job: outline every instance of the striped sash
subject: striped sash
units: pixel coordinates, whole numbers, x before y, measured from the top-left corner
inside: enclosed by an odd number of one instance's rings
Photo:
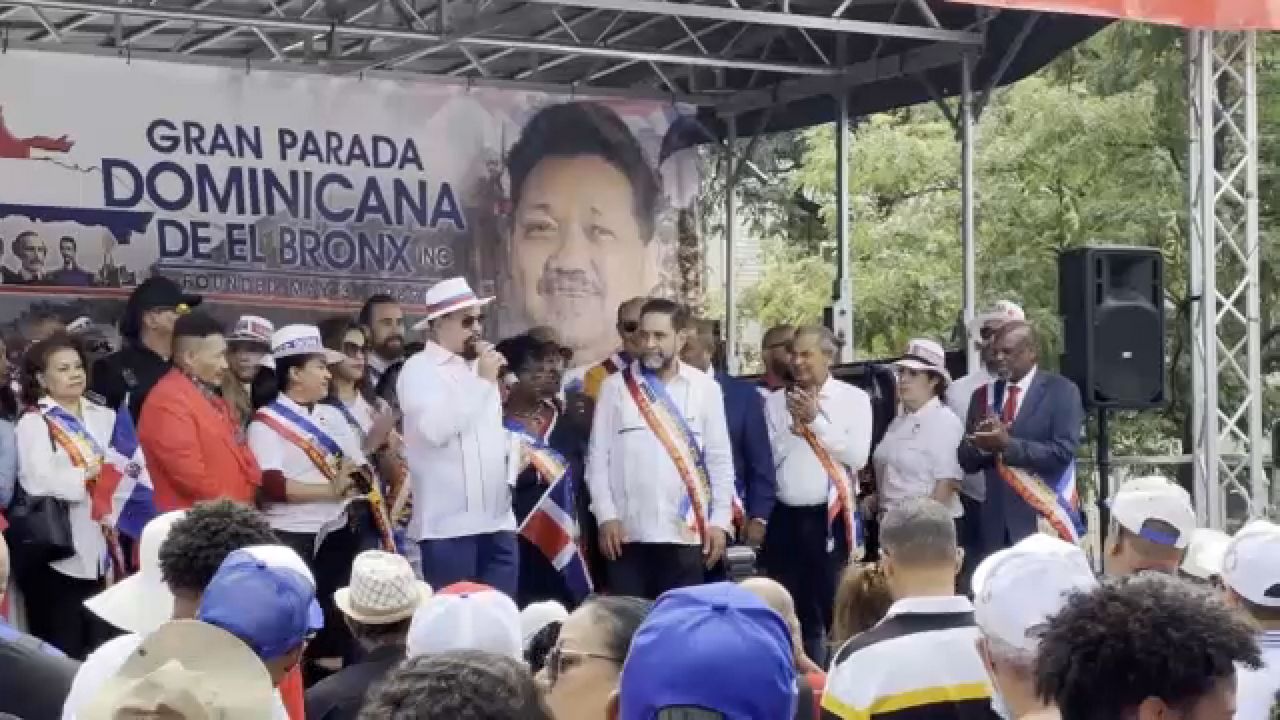
[[[268,426],[284,439],[302,451],[320,472],[332,483],[336,485],[339,479],[338,474],[344,455],[337,442],[308,418],[285,406],[279,399],[256,411],[254,418]]]
[[[703,452],[681,412],[670,398],[661,382],[655,374],[637,364],[622,370],[625,385],[645,421],[671,459],[685,486],[686,496],[682,503],[682,517],[686,528],[694,532],[700,540],[705,541],[707,537],[708,510],[711,498],[711,489]]]
[[[811,428],[806,425],[797,425],[793,430],[806,442],[826,472],[828,479],[828,494],[827,503],[829,528],[839,518],[844,529],[850,553],[850,557],[856,559],[860,558],[863,550],[863,542],[860,513],[854,501],[853,490],[853,478],[847,467],[839,463],[821,443]]]

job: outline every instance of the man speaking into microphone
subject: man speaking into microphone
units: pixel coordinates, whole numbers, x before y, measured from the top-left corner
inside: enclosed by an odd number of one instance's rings
[[[511,488],[519,468],[518,458],[509,458],[515,446],[503,424],[500,382],[507,360],[482,338],[484,323],[483,309],[493,298],[478,298],[464,278],[452,278],[436,284],[426,292],[427,317],[413,329],[427,331],[427,346],[407,360],[397,384],[403,418],[405,451],[415,499],[408,535],[419,543],[424,579],[436,589],[464,580],[483,583],[515,597],[518,583],[518,556]]]

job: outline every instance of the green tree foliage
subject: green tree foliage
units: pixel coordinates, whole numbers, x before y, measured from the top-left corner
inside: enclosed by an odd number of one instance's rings
[[[1007,297],[1022,303],[1045,340],[1041,362],[1055,368],[1060,350],[1057,291],[1057,253],[1089,242],[1159,247],[1165,258],[1168,314],[1171,406],[1162,412],[1122,415],[1113,426],[1113,445],[1120,454],[1174,451],[1186,433],[1190,364],[1187,328],[1187,115],[1183,33],[1163,28],[1118,23],[1060,59],[1044,71],[992,96],[978,127],[976,166],[979,306]],[[851,140],[850,187],[856,352],[860,358],[895,355],[914,335],[954,342],[961,308],[959,148],[953,127],[936,107],[928,104],[862,119]],[[743,291],[743,315],[764,324],[817,320],[830,297],[835,197],[835,144],[830,126],[770,138],[769,153],[789,159],[786,166],[771,166],[775,199],[805,198],[819,204],[827,240],[788,242],[790,225],[775,222],[764,235],[764,275],[758,285]],[[1271,232],[1280,225],[1280,183],[1273,163],[1280,146],[1280,39],[1268,36],[1261,40],[1262,186],[1264,330],[1280,322],[1270,311],[1280,293],[1276,278],[1277,246]],[[1268,359],[1280,363],[1279,340]]]

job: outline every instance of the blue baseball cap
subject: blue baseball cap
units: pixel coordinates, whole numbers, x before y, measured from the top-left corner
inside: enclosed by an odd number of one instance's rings
[[[239,549],[227,556],[203,594],[196,618],[231,633],[250,646],[264,662],[279,658],[302,644],[306,639],[324,626],[323,613],[317,601],[314,578],[304,561],[292,549],[282,545],[263,545]]]
[[[784,719],[793,717],[797,700],[797,677],[790,633],[783,619],[754,594],[731,583],[716,583],[673,590],[661,596],[637,631],[622,670],[620,682],[620,720],[652,720],[671,710],[700,710],[728,720]]]

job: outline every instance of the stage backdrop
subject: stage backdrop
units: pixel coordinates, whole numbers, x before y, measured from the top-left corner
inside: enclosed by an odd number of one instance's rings
[[[161,273],[209,299],[216,312],[229,320],[248,311],[282,322],[355,311],[369,294],[387,291],[401,300],[410,315],[421,313],[426,288],[439,279],[464,274],[482,294],[497,295],[489,334],[499,338],[540,323],[559,327],[583,364],[599,359],[612,348],[615,307],[630,296],[655,293],[697,301],[697,288],[685,287],[676,261],[680,228],[687,234],[699,180],[695,154],[670,139],[687,133],[692,110],[660,102],[586,98],[402,81],[344,78],[14,50],[0,55],[0,322],[15,323],[35,308],[112,324],[129,290],[151,274]]]
[[[1124,19],[1194,28],[1229,30],[1255,29],[1264,30],[1280,30],[1280,0],[950,0],[954,2],[994,7],[1079,14]]]

